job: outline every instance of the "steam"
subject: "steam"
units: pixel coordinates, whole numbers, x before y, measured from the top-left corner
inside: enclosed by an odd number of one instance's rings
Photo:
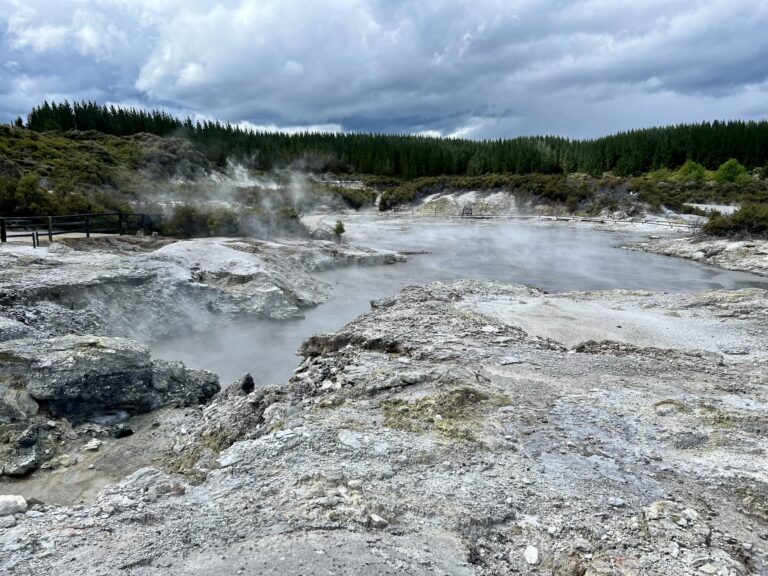
[[[237,162],[230,160],[223,169],[215,169],[203,175],[189,171],[183,162],[172,177],[162,179],[154,178],[151,184],[144,187],[139,199],[135,201],[137,210],[151,214],[161,221],[174,223],[180,219],[178,215],[183,211],[187,220],[193,217],[199,220],[196,235],[243,235],[267,239],[276,235],[306,235],[307,231],[299,224],[298,216],[318,210],[326,212],[343,211],[346,207],[338,195],[332,193],[330,187],[342,185],[360,187],[362,183],[337,181],[292,167],[266,173],[252,170],[247,162]],[[210,223],[210,230],[205,229],[205,223]],[[173,233],[173,226],[167,233]]]
[[[285,383],[299,362],[295,353],[302,341],[312,334],[336,330],[358,315],[368,311],[370,300],[395,294],[406,285],[465,279],[480,279],[532,285],[551,292],[606,289],[651,289],[655,291],[683,292],[720,288],[732,289],[750,285],[756,276],[713,270],[690,262],[643,253],[621,250],[616,247],[641,238],[634,235],[536,225],[520,221],[439,223],[433,219],[355,216],[345,219],[348,239],[355,244],[401,251],[424,251],[428,253],[410,256],[407,263],[390,266],[352,267],[317,273],[317,277],[333,285],[333,297],[329,302],[306,312],[304,318],[278,322],[258,320],[214,328],[201,335],[184,334],[158,345],[156,349],[162,357],[183,359],[189,366],[214,370],[227,382],[247,371],[253,373],[259,385]]]

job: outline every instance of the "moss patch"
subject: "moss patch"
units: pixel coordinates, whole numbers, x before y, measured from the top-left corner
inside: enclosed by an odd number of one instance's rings
[[[484,411],[483,406],[493,402],[493,398],[471,387],[462,387],[446,393],[411,401],[399,400],[390,400],[382,403],[385,418],[384,422],[388,427],[416,432],[427,432],[433,430],[448,438],[477,442],[476,432],[481,425],[479,418]]]

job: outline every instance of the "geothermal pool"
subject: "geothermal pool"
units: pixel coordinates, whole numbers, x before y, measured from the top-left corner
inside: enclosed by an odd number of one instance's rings
[[[333,296],[327,303],[307,311],[303,318],[284,321],[251,320],[227,325],[198,334],[186,334],[154,344],[154,356],[183,361],[188,367],[208,369],[220,375],[223,387],[246,372],[252,373],[258,385],[278,384],[286,382],[301,359],[295,354],[302,341],[314,333],[335,330],[370,309],[370,300],[395,294],[405,285],[473,278],[531,285],[552,292],[609,289],[643,289],[667,292],[690,292],[711,289],[735,289],[756,286],[768,289],[768,278],[745,273],[720,270],[684,260],[624,250],[619,247],[641,239],[647,234],[614,233],[537,224],[521,221],[445,221],[360,215],[345,217],[346,241],[371,247],[405,251],[424,251],[428,254],[410,255],[408,263],[386,266],[348,268],[317,273],[318,277],[333,285]]]

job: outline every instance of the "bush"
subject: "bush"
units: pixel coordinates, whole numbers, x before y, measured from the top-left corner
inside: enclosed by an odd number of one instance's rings
[[[722,164],[715,173],[715,180],[720,183],[729,182],[740,182],[749,179],[746,168],[736,159],[730,159]]]
[[[717,213],[713,215],[703,228],[704,233],[717,236],[744,236],[751,235],[768,237],[768,205],[745,205],[731,215],[724,215]]]
[[[705,167],[702,165],[689,159],[677,171],[675,175],[675,179],[680,182],[701,182],[705,180],[707,171]]]

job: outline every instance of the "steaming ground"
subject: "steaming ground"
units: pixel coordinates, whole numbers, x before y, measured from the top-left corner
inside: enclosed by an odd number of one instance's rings
[[[765,430],[768,419],[768,278],[618,248],[639,236],[509,221],[442,221],[420,218],[346,214],[346,243],[311,241],[100,239],[62,243],[51,249],[8,247],[1,251],[0,341],[0,458],[3,468],[0,495],[0,571],[21,574],[231,574],[342,573],[495,575],[545,573],[570,575],[709,574],[740,576],[768,573],[765,505],[768,495]],[[215,375],[150,358],[149,349],[133,341],[91,335],[124,331],[138,339],[164,336],[153,352],[219,371],[226,387],[232,376],[253,372],[210,400],[217,387]],[[747,262],[759,262],[762,247],[738,245]],[[392,251],[413,252],[406,263]]]
[[[637,289],[667,292],[690,292],[711,289],[734,289],[753,286],[768,286],[768,279],[749,274],[725,271],[680,260],[624,250],[619,248],[645,237],[639,232],[606,233],[582,228],[534,225],[524,221],[442,221],[429,218],[347,214],[339,217],[345,218],[346,242],[401,252],[424,251],[428,253],[409,255],[408,262],[391,267],[344,268],[315,275],[332,286],[329,302],[303,312],[303,318],[280,322],[248,321],[219,326],[200,334],[185,334],[164,340],[154,345],[154,352],[158,357],[181,360],[191,367],[213,370],[227,383],[246,372],[252,373],[260,385],[277,384],[287,381],[298,361],[296,352],[303,340],[313,334],[333,330],[369,310],[369,300],[397,293],[405,285],[439,281],[448,282],[464,279],[482,279],[531,285],[552,292],[611,289]],[[320,219],[332,224],[337,216],[311,218],[313,225]]]
[[[19,574],[167,574],[377,574],[506,576],[516,574],[652,576],[751,576],[768,572],[766,503],[768,486],[765,428],[768,421],[768,291],[757,289],[668,294],[622,290],[550,294],[529,287],[480,281],[413,286],[375,303],[371,311],[338,330],[310,338],[301,349],[305,360],[287,384],[251,391],[240,388],[187,415],[164,459],[105,489],[94,501],[78,507],[19,504],[0,534],[0,569]]]

